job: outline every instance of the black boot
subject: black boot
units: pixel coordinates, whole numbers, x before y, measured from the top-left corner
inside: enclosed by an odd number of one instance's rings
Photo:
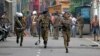
[[[44,47],[45,48],[47,48],[46,44]]]
[[[22,47],[23,39],[23,37],[21,37],[20,44],[21,48]]]
[[[19,42],[18,38],[16,41],[17,45]]]
[[[16,41],[17,44],[19,44],[19,36],[17,36]]]
[[[68,53],[68,48],[66,48],[66,53]]]
[[[4,39],[3,37],[0,41],[4,41]]]
[[[22,43],[20,43],[20,47],[22,47]]]
[[[44,48],[47,48],[47,41],[44,41]]]

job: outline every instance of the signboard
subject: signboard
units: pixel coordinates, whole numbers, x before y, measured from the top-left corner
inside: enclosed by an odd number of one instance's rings
[[[90,8],[91,10],[90,6],[82,6],[80,7],[76,7],[76,12],[75,13],[76,15],[74,16],[77,16],[77,14],[81,14],[82,18],[83,16],[84,22],[85,24],[89,24],[90,22],[91,15],[89,14],[91,13]]]
[[[48,11],[49,9],[49,13],[54,13],[54,8],[53,7],[49,7]]]
[[[71,5],[69,1],[61,1],[62,7],[65,8],[70,8],[70,4]]]
[[[57,5],[53,7],[49,7],[49,13],[55,13],[55,11],[59,11],[57,12],[61,13],[61,5]]]
[[[81,10],[81,14],[83,18],[90,18],[90,9],[88,8],[82,8]]]

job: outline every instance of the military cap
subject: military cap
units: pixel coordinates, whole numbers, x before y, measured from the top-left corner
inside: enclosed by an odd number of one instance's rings
[[[47,14],[49,12],[47,11],[43,11],[42,15],[43,14]]]

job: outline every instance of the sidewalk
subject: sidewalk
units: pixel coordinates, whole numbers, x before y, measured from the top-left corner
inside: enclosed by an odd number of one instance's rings
[[[96,46],[97,44],[100,48],[100,41],[96,41],[94,41],[94,39],[93,35],[85,35],[82,37],[89,41],[95,44]],[[99,40],[100,40],[100,36],[99,35]]]

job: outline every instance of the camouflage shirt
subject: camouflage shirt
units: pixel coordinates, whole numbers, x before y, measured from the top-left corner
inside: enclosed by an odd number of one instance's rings
[[[50,21],[50,17],[48,16],[44,17],[46,16],[42,15],[41,16],[39,20],[39,21],[41,28],[48,28],[49,26]]]
[[[61,21],[62,26],[62,30],[65,31],[70,31],[71,27],[71,21],[72,20],[63,18]]]

